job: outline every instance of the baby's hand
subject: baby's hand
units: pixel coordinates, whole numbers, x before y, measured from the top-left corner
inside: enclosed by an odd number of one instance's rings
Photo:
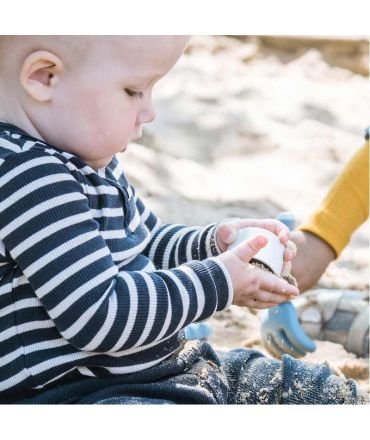
[[[289,284],[284,280],[271,273],[256,267],[249,262],[261,248],[265,246],[267,242],[267,237],[258,235],[221,254],[217,257],[226,267],[230,275],[232,281],[234,294],[233,303],[238,306],[264,309],[290,300],[292,296],[296,296],[300,293],[297,288]]]
[[[291,265],[291,261],[296,254],[297,250],[296,245],[290,239],[290,231],[288,227],[278,220],[272,219],[266,219],[262,220],[254,219],[244,219],[234,218],[232,219],[226,220],[218,225],[216,232],[216,237],[218,245],[221,251],[225,252],[229,246],[236,240],[239,229],[250,227],[260,227],[276,234],[285,248],[284,255],[284,263],[282,271],[282,275],[286,275],[290,273]]]

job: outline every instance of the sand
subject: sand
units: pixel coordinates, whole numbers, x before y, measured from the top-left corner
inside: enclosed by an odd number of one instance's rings
[[[133,144],[119,157],[128,176],[146,203],[166,222],[203,225],[230,217],[249,217],[260,218],[275,217],[280,211],[293,211],[299,222],[315,209],[344,164],[363,143],[363,130],[369,124],[368,41],[353,37],[261,37],[257,38],[209,37],[194,37],[184,56],[168,76],[159,83],[154,92],[157,120],[146,127],[140,143]],[[368,221],[355,232],[351,242],[336,262],[332,263],[316,287],[369,290],[369,225]],[[218,348],[251,347],[264,351],[259,332],[260,312],[232,307],[212,318],[213,334],[210,341]],[[327,362],[340,374],[356,379],[363,390],[369,389],[369,362],[345,351],[341,345],[317,340],[318,349],[304,358],[309,362]]]

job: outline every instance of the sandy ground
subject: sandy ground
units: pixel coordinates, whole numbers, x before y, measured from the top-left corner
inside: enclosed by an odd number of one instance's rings
[[[368,42],[357,38],[262,37],[258,38],[206,37],[193,37],[185,54],[168,76],[158,84],[153,95],[158,118],[145,129],[141,144],[132,144],[120,158],[128,176],[146,203],[166,222],[203,225],[230,217],[272,218],[282,211],[293,211],[299,222],[316,207],[345,163],[363,143],[363,130],[369,123]],[[350,244],[335,263],[331,264],[317,287],[350,289],[369,291],[369,225],[367,221],[354,235]],[[260,312],[232,307],[227,311],[220,313],[211,320],[214,332],[210,340],[217,348],[252,347],[264,351],[259,332]],[[356,379],[362,389],[369,389],[369,361],[346,352],[341,345],[317,340],[318,349],[303,359],[309,362],[328,362],[339,374]]]

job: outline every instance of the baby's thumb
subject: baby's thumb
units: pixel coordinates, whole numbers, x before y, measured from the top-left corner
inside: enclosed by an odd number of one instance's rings
[[[267,237],[263,235],[258,235],[253,237],[252,237],[245,241],[232,248],[232,250],[243,262],[247,263],[256,255],[258,251],[266,245],[268,241]]]

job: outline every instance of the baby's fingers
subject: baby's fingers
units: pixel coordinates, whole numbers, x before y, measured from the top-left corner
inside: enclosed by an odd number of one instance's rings
[[[245,306],[249,308],[264,309],[272,307],[278,305],[274,303],[267,303],[260,301],[256,299],[249,299],[246,303],[246,305]]]
[[[271,273],[266,273],[260,285],[260,290],[265,290],[271,292],[275,294],[280,294],[288,296],[292,295],[297,296],[299,295],[299,291],[296,287],[291,285],[284,280],[279,278]]]
[[[294,242],[290,240],[286,243],[284,253],[284,261],[287,261],[285,262],[292,260],[295,256],[297,252],[297,248]]]
[[[290,300],[290,297],[284,294],[275,293],[263,290],[261,290],[253,297],[258,301],[263,303],[276,304],[274,305],[279,304],[286,302]]]

